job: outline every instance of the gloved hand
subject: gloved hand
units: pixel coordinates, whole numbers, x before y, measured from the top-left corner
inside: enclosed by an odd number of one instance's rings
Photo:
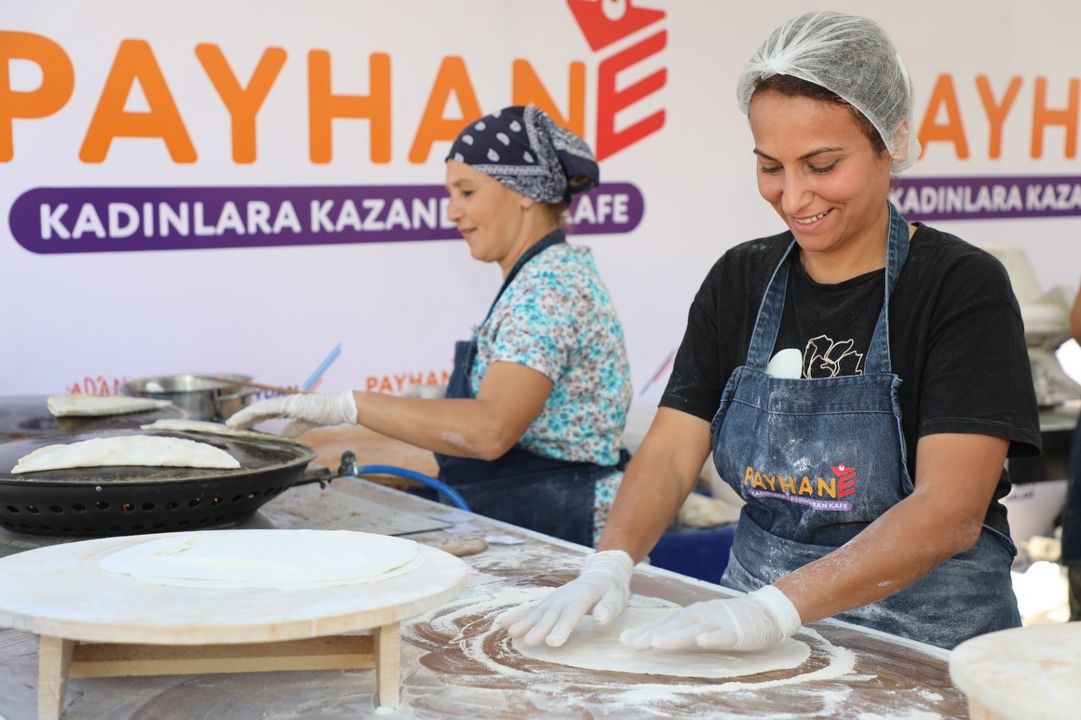
[[[496,622],[497,627],[506,629],[512,638],[523,638],[526,645],[539,645],[542,640],[549,646],[556,647],[563,644],[577,625],[580,619],[590,612],[599,624],[606,625],[624,610],[628,601],[634,564],[628,553],[618,550],[596,552],[584,559],[579,575],[576,579],[556,589],[537,604],[516,608],[501,615]]]
[[[783,592],[770,584],[741,597],[700,602],[672,612],[663,617],[639,627],[625,630],[619,638],[623,644],[639,650],[653,648],[666,650],[691,649],[751,651],[764,649],[776,645],[797,632],[802,624],[799,613]]]
[[[246,428],[264,420],[277,417],[291,418],[322,426],[357,423],[357,409],[352,390],[336,394],[298,394],[258,401],[236,413],[227,419],[226,424],[231,427]]]

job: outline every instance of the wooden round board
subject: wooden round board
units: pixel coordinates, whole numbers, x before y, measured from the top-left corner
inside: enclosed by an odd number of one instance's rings
[[[1081,701],[1081,621],[1063,624],[1037,625],[1001,631],[979,636],[960,644],[950,655],[949,670],[952,681],[969,699],[971,717],[1007,720],[1054,720],[1077,716]]]
[[[468,569],[461,559],[420,544],[417,569],[383,580],[310,589],[209,589],[165,586],[100,569],[100,560],[118,550],[167,536],[159,534],[96,539],[33,549],[0,560],[0,625],[48,636],[93,642],[181,645],[248,643],[293,640],[335,635],[392,624],[434,608],[459,594],[466,584]],[[241,532],[234,529],[175,534],[198,535],[208,532]]]

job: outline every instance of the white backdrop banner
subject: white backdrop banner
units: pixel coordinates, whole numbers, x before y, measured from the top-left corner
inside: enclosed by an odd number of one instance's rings
[[[46,1],[0,0],[0,216],[0,291],[7,344],[0,360],[0,395],[62,391],[116,393],[123,379],[175,372],[241,372],[275,384],[301,384],[338,344],[342,349],[323,377],[322,389],[364,388],[391,392],[447,380],[454,340],[466,337],[500,285],[499,268],[474,262],[446,216],[443,156],[465,121],[505,105],[533,102],[592,143],[600,162],[603,184],[572,207],[573,241],[590,245],[625,322],[638,402],[655,403],[683,331],[687,305],[710,266],[727,247],[784,228],[755,190],[751,135],[734,99],[741,66],[773,26],[815,6],[793,0],[739,7],[707,0],[336,0]],[[1081,4],[1067,0],[945,3],[917,0],[907,3],[834,2],[834,9],[871,15],[889,31],[912,73],[923,156],[895,185],[893,199],[910,220],[927,220],[972,242],[1022,246],[1044,287],[1075,286],[1081,261],[1081,172],[1078,161],[1081,88],[1074,30],[1081,25]]]

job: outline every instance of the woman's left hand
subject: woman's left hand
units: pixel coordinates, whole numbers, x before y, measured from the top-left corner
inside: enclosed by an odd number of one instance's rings
[[[639,627],[626,630],[620,636],[621,643],[635,649],[687,650],[700,649],[720,651],[748,651],[761,650],[778,644],[798,631],[801,625],[799,613],[785,595],[774,586],[769,585],[741,597],[700,602],[672,612],[659,619]]]

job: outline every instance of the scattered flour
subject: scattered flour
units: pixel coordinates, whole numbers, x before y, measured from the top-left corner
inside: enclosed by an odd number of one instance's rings
[[[495,628],[491,622],[501,613],[523,603],[538,600],[552,591],[550,587],[499,589],[494,596],[466,604],[447,606],[425,618],[428,625],[440,635],[446,635],[451,643],[458,646],[467,658],[498,676],[523,679],[535,686],[538,682],[538,672],[523,666],[523,659],[504,632]],[[836,679],[852,673],[855,666],[855,654],[850,650],[835,645],[813,630],[804,627],[798,635],[825,657],[827,663],[822,667],[781,679],[754,681],[652,683],[635,682],[632,687],[620,690],[619,696],[622,700],[633,703],[689,693],[710,693],[743,691]],[[662,607],[672,605],[658,599],[633,596],[632,604],[642,607]],[[497,635],[503,638],[496,643],[499,654],[494,658],[490,646]],[[566,667],[587,682],[590,674]],[[482,632],[473,632],[481,622],[487,627]],[[483,586],[474,586],[473,590],[488,590]],[[863,675],[854,679],[869,679]],[[469,621],[478,616],[483,619]]]

